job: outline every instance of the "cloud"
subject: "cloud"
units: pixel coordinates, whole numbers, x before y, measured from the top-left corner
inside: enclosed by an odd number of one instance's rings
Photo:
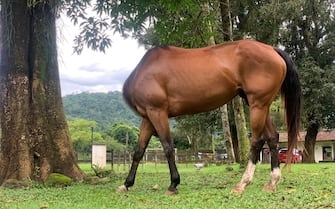
[[[61,37],[58,42],[59,65],[62,93],[64,95],[73,94],[83,92],[106,92],[116,90],[121,90],[124,81],[135,67],[145,53],[145,49],[143,47],[139,47],[137,41],[132,39],[128,39],[126,40],[116,34],[112,39],[113,41],[111,49],[106,50],[106,54],[99,52],[94,52],[85,48],[81,55],[73,54],[72,41],[76,33],[76,29],[66,19],[62,19],[59,24],[59,37]]]
[[[131,72],[127,69],[123,69],[110,71],[98,71],[100,70],[94,71],[96,69],[92,67],[92,71],[86,72],[88,71],[84,71],[78,70],[78,74],[73,74],[72,72],[69,74],[64,74],[63,73],[61,81],[71,83],[83,86],[107,85],[122,84],[126,78],[127,78],[130,73]]]

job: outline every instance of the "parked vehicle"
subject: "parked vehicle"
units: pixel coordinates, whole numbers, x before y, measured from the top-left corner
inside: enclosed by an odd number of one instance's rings
[[[295,149],[294,148],[293,153],[292,163],[301,163],[302,161],[302,155],[301,151],[297,150],[299,149]],[[283,148],[279,149],[279,159],[280,163],[286,163],[286,161],[288,153],[287,154],[288,150],[287,148]]]

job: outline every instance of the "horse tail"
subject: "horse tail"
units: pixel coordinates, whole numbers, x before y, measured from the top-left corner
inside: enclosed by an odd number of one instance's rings
[[[301,105],[301,86],[296,68],[294,63],[290,56],[284,51],[275,47],[275,51],[285,60],[287,70],[285,78],[281,87],[281,94],[284,99],[284,101],[286,112],[286,117],[288,137],[288,156],[286,164],[290,164],[293,156],[293,151],[296,146],[299,134],[300,123]]]

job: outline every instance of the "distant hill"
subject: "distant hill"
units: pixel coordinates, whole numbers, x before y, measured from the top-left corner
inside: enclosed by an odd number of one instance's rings
[[[122,93],[118,91],[112,91],[114,92],[102,93],[84,93],[69,95],[63,97],[63,104],[65,112],[67,118],[81,118],[89,120],[95,120],[98,124],[97,129],[101,130],[116,123],[122,122],[134,125],[139,127],[140,119],[125,103],[122,96]]]

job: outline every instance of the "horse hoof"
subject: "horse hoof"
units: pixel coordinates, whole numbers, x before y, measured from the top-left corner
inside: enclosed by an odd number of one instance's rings
[[[171,196],[169,195],[174,195],[178,194],[178,192],[176,188],[174,191],[167,190],[165,194]]]
[[[276,192],[276,186],[274,185],[267,184],[263,187],[263,191],[265,192],[272,193]]]
[[[233,193],[240,195],[244,192],[244,188],[240,185],[239,184],[235,186],[232,190]]]
[[[121,193],[126,192],[127,192],[128,189],[127,188],[125,185],[122,185],[118,187],[117,192]]]

